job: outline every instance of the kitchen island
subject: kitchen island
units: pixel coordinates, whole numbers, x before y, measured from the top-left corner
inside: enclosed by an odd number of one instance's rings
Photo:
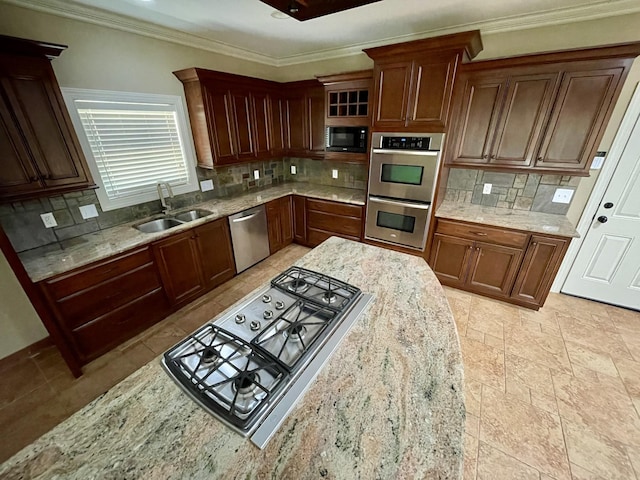
[[[0,466],[0,478],[194,478],[292,478],[400,478],[457,479],[462,475],[462,441],[464,425],[463,375],[459,343],[451,312],[439,282],[423,259],[359,243],[332,237],[299,260],[297,265],[342,279],[375,296],[374,301],[360,318],[305,395],[263,451],[250,443],[194,404],[163,370],[157,358]]]

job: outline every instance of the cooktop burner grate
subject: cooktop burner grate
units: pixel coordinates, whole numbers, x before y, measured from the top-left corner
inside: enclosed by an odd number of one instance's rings
[[[284,384],[287,375],[277,363],[256,350],[252,345],[215,325],[207,324],[192,334],[178,345],[164,354],[165,365],[189,392],[206,407],[221,415],[225,420],[240,428],[248,428],[263,409],[262,406],[268,403]]]

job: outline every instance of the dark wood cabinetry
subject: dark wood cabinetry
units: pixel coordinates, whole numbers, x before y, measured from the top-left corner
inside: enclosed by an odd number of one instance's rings
[[[168,312],[170,307],[164,292],[153,257],[148,247],[143,247],[40,282],[40,287],[68,343],[81,364],[86,363],[109,350],[116,345],[133,336],[163,318]]]
[[[360,241],[362,237],[362,229],[363,207],[358,205],[353,205],[314,199],[306,199],[306,244],[311,247],[317,246],[325,240],[334,235],[356,241]]]
[[[294,241],[299,244],[303,245],[307,245],[306,222],[306,198],[298,195],[293,195],[292,198],[293,226],[293,231]]]
[[[2,158],[0,172],[0,200],[8,200],[43,196],[95,187],[73,128],[49,59],[60,54],[66,46],[46,44],[0,36],[0,154]]]
[[[421,131],[444,132],[448,123],[450,102],[458,63],[474,58],[482,49],[479,31],[474,31],[364,50],[375,61],[374,72],[374,86],[372,124],[374,130],[401,131]]]
[[[287,196],[282,198],[271,201],[266,204],[266,210],[268,226],[270,253],[273,254],[292,243],[293,238],[292,203],[291,196]]]
[[[183,304],[229,279],[235,275],[235,270],[227,219],[223,218],[185,232],[173,235],[166,239],[154,243],[152,247],[158,265],[165,290],[172,305],[178,305]]]
[[[526,169],[543,173],[560,173],[578,175],[586,175],[633,59],[640,53],[640,47],[637,43],[617,46],[536,55],[472,63],[461,66],[455,90],[452,110],[455,121],[448,143],[446,163],[451,166],[483,166],[483,168],[504,170]]]
[[[293,82],[287,84],[287,97],[289,129],[289,148],[287,153],[291,155],[320,159],[324,158],[325,139],[324,112],[324,97],[322,85],[314,80],[309,81]]]
[[[488,227],[469,223],[438,219],[429,261],[430,266],[443,284],[467,290],[536,309],[543,305],[569,243],[569,239],[542,235],[530,235],[526,232]]]

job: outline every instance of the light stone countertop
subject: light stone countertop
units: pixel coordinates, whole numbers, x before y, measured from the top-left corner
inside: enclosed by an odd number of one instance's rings
[[[464,419],[463,370],[458,336],[449,306],[438,280],[422,258],[332,237],[299,260],[297,264],[354,284],[375,297],[310,388],[262,452],[248,440],[231,431],[194,403],[163,371],[158,357],[0,466],[0,478],[123,479],[267,479],[367,479],[380,478],[461,479],[462,473]]]
[[[564,215],[559,215],[521,210],[484,206],[466,203],[444,201],[434,215],[439,218],[472,222],[492,226],[508,228],[538,233],[569,237],[580,237],[574,226]]]
[[[22,252],[19,256],[31,280],[37,282],[82,266],[164,238],[219,218],[228,216],[287,195],[296,194],[311,198],[315,198],[359,205],[365,205],[365,192],[360,190],[303,183],[290,183],[235,197],[217,199],[190,206],[188,210],[197,208],[212,211],[211,215],[162,232],[152,233],[143,233],[132,227],[144,222],[144,218],[65,241],[63,250],[58,243]]]

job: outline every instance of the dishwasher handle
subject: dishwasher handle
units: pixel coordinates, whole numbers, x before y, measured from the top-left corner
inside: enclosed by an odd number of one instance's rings
[[[243,222],[251,219],[257,216],[259,212],[257,212],[250,215],[239,218],[232,219],[232,222],[235,223]]]

